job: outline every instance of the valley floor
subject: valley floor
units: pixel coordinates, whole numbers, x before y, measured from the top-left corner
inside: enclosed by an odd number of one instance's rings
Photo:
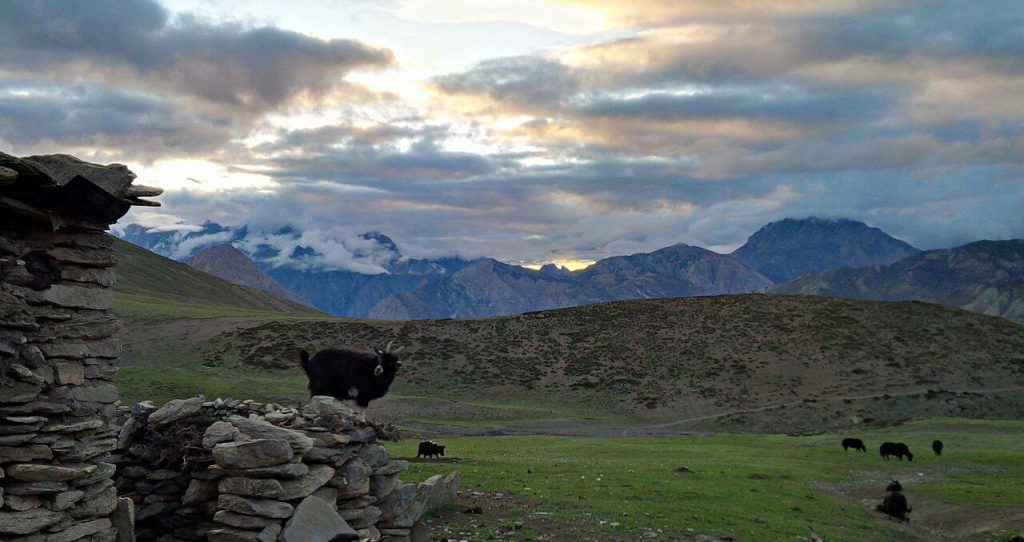
[[[449,447],[444,460],[415,460],[416,439],[390,445],[393,455],[415,461],[404,479],[414,481],[454,469],[461,472],[463,492],[457,505],[432,521],[431,540],[695,540],[699,535],[740,540],[811,540],[812,530],[825,541],[999,540],[1024,532],[1024,422],[947,419],[927,419],[887,428],[806,436],[719,434],[680,438],[615,438],[527,436],[433,438]],[[912,508],[910,524],[891,521],[873,509],[885,495],[884,488],[892,478],[900,480]],[[883,461],[876,450],[884,440],[906,442],[915,453],[915,462]],[[869,453],[844,452],[839,444],[843,436],[858,436],[867,442]],[[941,458],[930,453],[931,440],[942,439],[947,446]]]

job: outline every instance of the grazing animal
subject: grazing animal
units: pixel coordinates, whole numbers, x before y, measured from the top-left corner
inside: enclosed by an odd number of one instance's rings
[[[892,491],[884,499],[881,504],[876,506],[876,510],[884,513],[891,517],[902,521],[909,522],[907,515],[912,511],[905,496],[899,491]]]
[[[435,457],[439,456],[444,457],[446,446],[440,445],[432,441],[423,441],[419,443],[418,449],[417,458],[426,457]]]
[[[848,451],[848,448],[852,448],[861,452],[866,452],[866,447],[862,440],[857,438],[844,438],[842,442],[842,446],[844,449],[844,451]]]
[[[880,454],[884,459],[888,460],[890,456],[896,456],[901,462],[904,456],[906,456],[909,462],[913,460],[913,456],[906,444],[900,443],[884,442],[880,447]]]
[[[898,480],[893,479],[890,483],[886,488],[886,492],[902,491],[902,486]]]
[[[941,456],[942,451],[944,446],[941,440],[934,440],[932,444],[932,448],[936,456]]]
[[[331,396],[341,400],[354,399],[359,409],[360,421],[366,422],[365,413],[370,401],[383,397],[387,392],[395,377],[398,368],[402,364],[397,355],[401,348],[391,351],[392,340],[383,350],[375,348],[373,354],[344,349],[328,349],[320,351],[311,357],[304,349],[300,351],[301,364],[309,380],[309,390],[312,396],[323,395]]]

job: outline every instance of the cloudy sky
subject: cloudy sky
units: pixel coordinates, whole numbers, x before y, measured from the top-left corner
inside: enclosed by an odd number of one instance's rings
[[[313,1],[153,0],[48,1],[11,0],[0,3],[0,150],[20,155],[65,151],[93,161],[127,163],[145,184],[167,187],[161,210],[135,210],[124,220],[161,228],[181,228],[209,220],[268,232],[289,224],[320,240],[345,240],[365,231],[384,231],[410,256],[486,255],[514,263],[581,262],[683,242],[728,252],[769,220],[812,215],[861,219],[923,248],[947,247],[981,238],[1024,238],[1024,4],[1018,0],[638,0],[626,3],[573,0],[352,0]]]

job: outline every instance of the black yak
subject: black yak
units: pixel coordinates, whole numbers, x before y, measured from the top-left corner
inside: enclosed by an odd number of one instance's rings
[[[897,480],[893,479],[886,488],[886,492],[901,491],[903,490],[901,483]]]
[[[418,446],[417,458],[426,457],[434,457],[439,456],[444,457],[446,446],[440,445],[432,441],[421,441]]]
[[[941,456],[942,451],[944,446],[941,440],[934,440],[932,444],[932,448],[936,456]]]
[[[398,368],[402,364],[397,355],[401,348],[391,351],[392,340],[384,350],[375,347],[373,354],[343,349],[328,349],[318,352],[311,357],[305,350],[300,350],[301,365],[308,377],[310,395],[327,395],[341,400],[354,399],[359,409],[360,421],[366,422],[365,413],[370,401],[383,397],[387,392],[395,377]]]
[[[906,456],[909,462],[913,460],[913,455],[909,450],[906,444],[900,443],[884,442],[880,447],[880,454],[884,459],[888,460],[890,456],[896,456],[901,462],[904,456]]]
[[[842,446],[845,452],[850,448],[852,448],[861,452],[866,452],[866,447],[862,440],[857,438],[844,438],[842,442]]]
[[[885,497],[882,503],[875,507],[877,510],[899,520],[909,522],[908,513],[912,511],[905,496],[900,491],[894,491]]]

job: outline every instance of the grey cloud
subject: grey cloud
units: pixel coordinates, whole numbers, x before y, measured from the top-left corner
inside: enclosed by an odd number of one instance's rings
[[[578,78],[567,66],[558,62],[532,56],[513,57],[493,59],[480,63],[469,71],[435,77],[434,82],[441,91],[453,94],[483,94],[497,100],[505,100],[519,104],[534,105],[554,105],[576,92],[580,85]]]
[[[175,21],[153,0],[105,0],[97,2],[51,0],[47,1],[7,3],[0,21],[0,68],[17,73],[49,73],[54,77],[104,76],[129,83],[133,78],[150,89],[167,90],[250,111],[271,109],[305,93],[316,97],[335,87],[343,76],[355,68],[388,66],[393,60],[390,51],[350,40],[322,40],[274,27],[247,28],[234,24],[212,25],[190,18]]]
[[[234,125],[230,118],[189,113],[173,101],[153,95],[96,85],[82,84],[71,86],[4,86],[0,83],[0,138],[20,147],[38,148],[44,144],[81,148],[92,146],[131,145],[138,160],[154,152],[164,155],[194,151],[222,143],[232,137]]]
[[[795,84],[778,84],[774,85],[709,87],[700,88],[695,94],[677,94],[655,91],[646,93],[639,97],[624,98],[604,95],[585,100],[577,108],[584,115],[616,117],[635,117],[670,120],[683,119],[708,119],[741,117],[755,119],[771,119],[800,123],[814,123],[870,119],[887,115],[900,94],[897,90],[874,87],[824,87],[808,88]]]

